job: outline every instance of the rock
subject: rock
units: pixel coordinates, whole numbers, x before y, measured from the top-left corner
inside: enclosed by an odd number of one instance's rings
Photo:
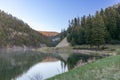
[[[56,47],[56,48],[65,47],[69,47],[70,45],[71,44],[67,41],[67,37],[65,37]]]

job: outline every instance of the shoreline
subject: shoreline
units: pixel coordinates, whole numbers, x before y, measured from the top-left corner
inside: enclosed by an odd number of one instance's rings
[[[21,51],[32,50],[36,48],[30,47],[23,46],[25,47],[18,46],[14,46],[12,47],[8,47],[0,48],[0,51]]]
[[[44,47],[40,48],[33,50],[36,51],[44,53],[56,53],[60,54],[58,53],[62,54],[66,53],[71,54],[71,53],[82,54],[90,54],[103,55],[116,55],[120,53],[116,50],[114,51],[110,50],[112,49],[108,50],[97,50],[99,51],[93,50],[91,50],[87,49],[89,50],[85,49],[74,49],[71,47],[64,47],[60,48],[52,47]]]

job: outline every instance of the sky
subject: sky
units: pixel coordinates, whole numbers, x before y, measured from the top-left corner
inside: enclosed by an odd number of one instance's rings
[[[90,14],[94,15],[97,10],[99,11],[102,7],[104,9],[115,4],[119,3],[120,1],[120,0],[0,0],[0,9],[6,12],[7,13],[11,14],[16,17],[22,20],[29,25],[30,25],[30,27],[36,30],[45,31],[54,31],[59,32],[63,29],[66,29],[68,26],[68,21],[74,18],[75,17],[83,17],[81,16]]]

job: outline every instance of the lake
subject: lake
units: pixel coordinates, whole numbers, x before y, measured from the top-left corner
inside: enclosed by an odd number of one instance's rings
[[[68,66],[64,67],[64,63],[59,60],[58,61],[50,62],[41,62],[34,65],[26,72],[24,73],[20,76],[15,79],[18,80],[39,80],[37,79],[42,80],[49,78],[58,74],[64,73],[64,72],[68,71],[67,67]],[[62,65],[63,63],[63,67]]]
[[[0,80],[42,80],[55,76],[55,75],[63,73],[69,70],[70,69],[74,68],[78,63],[78,62],[82,60],[83,62],[87,62],[90,57],[90,59],[96,56],[91,55],[75,54],[76,53],[71,54],[71,55],[67,53],[65,54],[66,53],[59,54],[55,53],[57,54],[47,53],[41,53],[33,51],[28,50],[26,51],[23,50],[19,51],[13,50],[15,51],[8,51],[4,50],[6,51],[0,51]],[[67,56],[67,57],[64,56],[68,55]]]
[[[62,58],[57,54],[48,54],[31,51],[26,51],[22,50],[24,51],[1,51],[0,54],[0,80],[43,80],[49,78],[58,74],[64,73],[64,72],[68,71],[67,66]]]

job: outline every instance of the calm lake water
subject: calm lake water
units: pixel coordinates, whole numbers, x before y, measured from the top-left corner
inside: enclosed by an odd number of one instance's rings
[[[49,78],[58,74],[64,73],[64,72],[68,71],[67,67],[68,66],[64,67],[64,63],[59,60],[58,61],[48,62],[41,62],[34,65],[26,72],[21,75],[22,76],[17,77],[17,79],[15,80],[33,80],[31,79],[37,80],[38,77],[40,79],[38,80],[43,80]]]
[[[65,65],[65,61],[62,58],[62,57],[57,54],[47,54],[46,52],[46,54],[30,51],[26,51],[22,50],[24,51],[1,51],[0,54],[0,80],[43,80],[54,76],[58,74],[64,73],[64,72],[68,71],[67,65]]]
[[[64,73],[65,72],[69,70],[67,69],[70,69],[74,68],[79,61],[80,60],[84,61],[82,62],[87,62],[89,58],[90,58],[90,59],[94,57],[99,58],[99,57],[92,55],[74,54],[74,53],[70,55],[71,54],[64,54],[60,55],[60,54],[41,53],[28,50],[29,51],[25,51],[23,50],[19,51],[13,50],[14,51],[7,50],[9,51],[3,50],[5,51],[0,50],[0,80],[43,80],[54,76],[58,74]]]

